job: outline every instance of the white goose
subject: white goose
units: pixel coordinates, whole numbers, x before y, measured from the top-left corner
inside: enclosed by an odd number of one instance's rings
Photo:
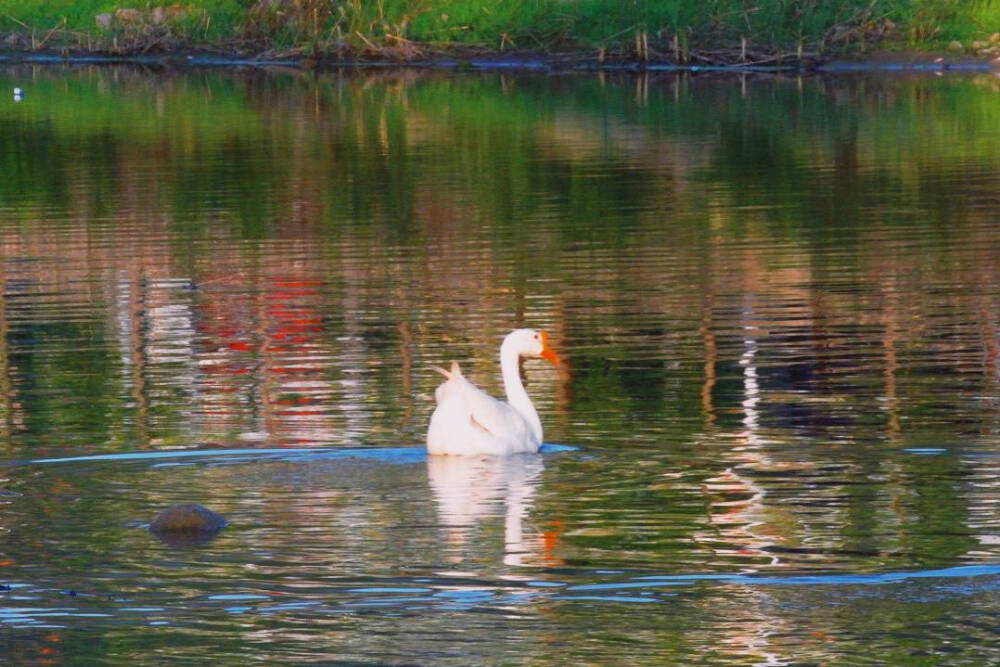
[[[457,362],[453,362],[450,371],[434,367],[448,379],[435,390],[437,406],[431,418],[427,434],[427,449],[430,454],[463,455],[505,455],[538,451],[542,441],[542,426],[537,413],[521,382],[519,364],[520,357],[542,357],[557,365],[562,363],[550,346],[546,332],[530,329],[517,329],[505,337],[500,349],[500,363],[507,401],[500,401],[488,395],[465,378]]]

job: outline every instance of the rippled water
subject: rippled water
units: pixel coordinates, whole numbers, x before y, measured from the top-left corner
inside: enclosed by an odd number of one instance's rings
[[[999,660],[1000,324],[1000,86],[993,76],[890,78],[457,75],[414,71],[326,73],[0,68],[0,91],[25,88],[24,100],[0,99],[0,657],[17,664],[160,661],[613,664],[985,664]],[[498,394],[497,346],[504,332],[521,324],[546,328],[569,365],[562,373],[535,361],[524,366],[549,442],[541,454],[498,459],[427,458],[421,446],[438,378],[430,366],[458,359],[471,377]],[[165,506],[201,502],[230,521],[215,539],[194,547],[161,542],[145,527]]]

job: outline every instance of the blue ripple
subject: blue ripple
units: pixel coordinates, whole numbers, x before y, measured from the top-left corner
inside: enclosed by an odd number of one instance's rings
[[[675,583],[706,581],[715,581],[759,586],[774,585],[800,585],[804,586],[827,585],[879,585],[917,579],[944,578],[963,578],[1000,575],[1000,565],[970,565],[928,570],[903,571],[882,573],[861,574],[794,575],[779,577],[754,575],[726,574],[655,575],[638,577],[637,580],[652,583]]]
[[[32,459],[21,464],[49,464],[110,461],[158,461],[176,459],[230,460],[244,458],[263,460],[306,461],[352,459],[374,460],[394,464],[418,463],[427,460],[426,448],[419,447],[369,448],[259,448],[147,451],[101,454],[67,457]],[[540,450],[541,454],[550,454],[577,451],[578,447],[556,444],[543,444]]]

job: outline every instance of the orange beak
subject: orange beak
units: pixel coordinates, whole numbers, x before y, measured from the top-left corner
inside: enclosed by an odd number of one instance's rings
[[[561,366],[563,362],[549,344],[549,335],[543,331],[541,333],[542,350],[540,356],[557,366]]]

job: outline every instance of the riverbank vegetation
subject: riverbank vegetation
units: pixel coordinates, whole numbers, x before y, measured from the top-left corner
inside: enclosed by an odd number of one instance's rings
[[[128,0],[0,0],[0,43],[5,51],[79,51],[115,54],[163,53],[202,50],[245,56],[317,58],[322,59],[369,58],[409,60],[436,57],[457,51],[493,54],[513,52],[549,58],[559,57],[700,64],[800,62],[835,56],[863,55],[871,49],[950,50],[957,54],[993,57],[1000,55],[1000,0],[761,0],[753,4],[739,0],[517,0],[313,0],[191,0],[175,3]]]

